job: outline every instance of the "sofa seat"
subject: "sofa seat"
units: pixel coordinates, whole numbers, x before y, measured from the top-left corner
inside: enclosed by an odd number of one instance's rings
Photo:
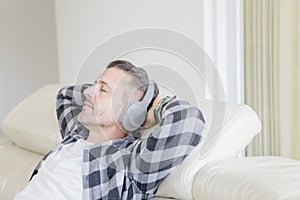
[[[246,157],[235,159],[229,159],[221,161],[217,161],[209,163],[200,169],[195,177],[194,188],[193,192],[195,199],[216,200],[224,199],[233,200],[300,200],[300,162],[298,161],[282,157],[264,156],[259,156],[257,157]]]
[[[23,189],[28,183],[31,174],[34,168],[42,157],[42,155],[37,153],[26,150],[15,145],[6,138],[1,136],[0,141],[0,159],[1,157],[0,174],[1,185],[0,192],[0,199],[6,200],[13,199],[15,193]]]

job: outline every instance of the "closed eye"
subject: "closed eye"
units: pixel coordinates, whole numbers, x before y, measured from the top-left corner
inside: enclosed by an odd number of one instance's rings
[[[104,89],[102,87],[101,90],[103,92],[107,93],[109,92]]]
[[[97,80],[95,84],[99,86],[98,89],[100,92],[109,93],[112,91],[112,90],[108,83],[104,81],[100,80]]]

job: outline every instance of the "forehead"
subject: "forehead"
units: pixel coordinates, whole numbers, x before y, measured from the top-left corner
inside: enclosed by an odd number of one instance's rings
[[[119,83],[124,83],[130,80],[130,76],[126,71],[113,67],[108,69],[107,69],[99,76],[98,81],[100,81],[104,82],[108,84],[112,87],[114,87]]]

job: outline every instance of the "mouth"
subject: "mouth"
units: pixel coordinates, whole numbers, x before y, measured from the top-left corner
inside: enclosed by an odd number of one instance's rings
[[[93,104],[90,102],[86,100],[85,100],[83,105],[83,109],[85,107],[90,107],[88,108],[93,109]]]

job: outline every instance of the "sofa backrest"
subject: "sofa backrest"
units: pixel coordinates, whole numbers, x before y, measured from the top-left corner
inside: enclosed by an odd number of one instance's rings
[[[61,86],[58,84],[52,84],[43,87],[32,94],[26,98],[13,108],[3,121],[2,126],[2,130],[4,135],[12,142],[16,145],[22,148],[38,153],[42,154],[46,154],[50,150],[60,141],[61,141],[61,137],[57,121],[56,113],[55,109],[56,99],[56,95]]]
[[[172,197],[178,199],[194,199],[192,192],[198,188],[193,188],[193,184],[195,176],[199,169],[208,163],[214,161],[232,158],[236,158],[240,153],[252,140],[261,130],[261,123],[256,113],[248,105],[231,104],[223,102],[204,100],[198,105],[206,121],[203,137],[199,144],[187,157],[160,185],[157,192],[157,196],[168,197]]]

